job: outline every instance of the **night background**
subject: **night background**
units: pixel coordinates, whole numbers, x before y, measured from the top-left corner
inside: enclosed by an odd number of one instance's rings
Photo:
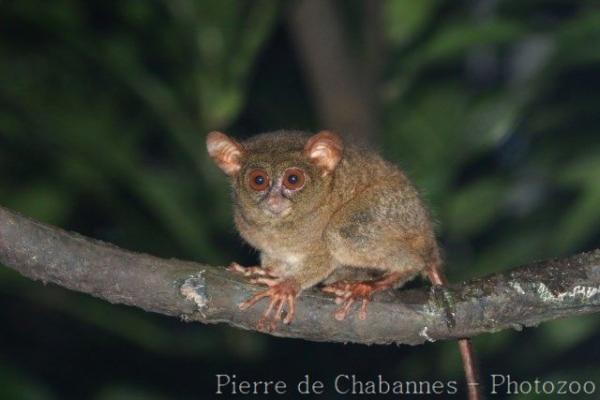
[[[570,255],[600,247],[600,3],[596,1],[539,0],[301,1],[194,1],[190,0],[54,1],[0,1],[0,204],[35,219],[140,252],[219,265],[236,261],[250,266],[258,254],[240,240],[233,225],[227,180],[206,155],[205,136],[214,129],[241,138],[286,127],[314,132],[327,128],[337,130],[349,140],[366,144],[401,166],[418,186],[436,218],[438,235],[445,252],[447,276],[453,282],[500,271],[537,260]],[[428,343],[418,347],[329,344],[278,338],[219,325],[204,326],[112,304],[50,284],[30,281],[9,269],[0,267],[0,399],[186,399],[212,397],[216,387],[215,374],[226,373],[250,380],[284,380],[292,387],[307,374],[329,386],[322,398],[337,397],[330,385],[337,374],[355,374],[364,380],[381,374],[388,380],[459,380],[459,398],[464,398],[462,367],[455,342]],[[596,314],[545,323],[536,328],[482,335],[473,339],[484,376],[499,372],[519,379],[592,380],[600,391],[600,322]]]

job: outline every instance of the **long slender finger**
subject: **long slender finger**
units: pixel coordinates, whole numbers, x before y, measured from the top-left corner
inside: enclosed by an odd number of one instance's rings
[[[257,266],[253,266],[249,267],[246,267],[246,271],[247,275],[258,275],[262,276],[266,275],[266,271],[262,268]]]
[[[322,291],[326,293],[330,293],[340,297],[344,296],[345,294],[349,292],[347,289],[341,288],[328,287],[324,287],[323,289],[322,287]]]
[[[336,311],[334,315],[336,319],[340,321],[345,319],[351,306],[354,302],[354,298],[351,298],[347,299],[345,304],[337,310]]]
[[[279,298],[275,297],[273,297],[269,303],[268,307],[266,309],[262,315],[262,318],[266,320],[267,319],[269,318],[272,311],[275,305],[276,304],[280,301]]]
[[[285,324],[290,324],[293,319],[295,312],[295,297],[292,295],[287,295],[288,312],[283,322]]]
[[[353,298],[348,298],[342,308],[343,308],[344,313],[347,314],[350,308],[355,301],[356,299],[352,297]]]
[[[284,299],[278,297],[272,299],[267,308],[260,319],[257,324],[257,328],[268,332],[272,332],[276,328],[278,318],[276,313],[272,318],[271,315],[272,311],[278,303],[277,310],[280,310],[284,303]]]
[[[337,281],[322,288],[322,292],[323,291],[327,293],[332,293],[336,294],[336,292],[343,291],[349,287],[348,282],[344,281]]]
[[[258,293],[251,297],[247,300],[239,304],[239,306],[240,310],[244,310],[250,307],[263,298],[271,296],[272,294],[271,290],[270,289]]]
[[[274,330],[276,326],[276,322],[271,316],[272,311],[277,303],[281,303],[283,300],[275,296],[270,302],[268,306],[257,323],[257,329],[264,331],[270,332]]]
[[[276,321],[281,320],[281,319],[283,308],[286,303],[286,299],[283,298],[279,300],[279,304],[277,310],[275,311],[274,318]]]
[[[337,289],[335,292],[335,295],[346,299],[350,297],[352,294],[352,284],[347,282],[343,282]]]
[[[369,300],[367,299],[363,299],[362,302],[360,309],[358,313],[358,317],[360,320],[364,320],[366,319],[367,311],[367,306],[369,302]]]
[[[240,273],[244,274],[246,269],[239,264],[235,262],[233,262],[226,268],[228,271]]]
[[[277,326],[277,320],[273,319],[269,319],[269,332],[271,332],[275,330]]]
[[[259,278],[252,279],[251,278],[250,283],[257,284],[262,284],[266,285],[270,287],[277,285],[280,281],[281,280],[277,279],[261,277]]]
[[[338,289],[332,284],[333,285],[329,285],[322,288],[321,290],[326,293],[331,293],[335,294],[335,293]]]
[[[274,278],[276,277],[270,269],[261,267],[259,266],[252,266],[254,267],[249,267],[245,268],[248,270],[248,275],[256,275],[270,277]]]
[[[269,319],[265,318],[260,318],[256,325],[257,330],[262,331],[270,332],[272,329]]]
[[[266,276],[272,277],[274,278],[278,278],[279,276],[270,268],[263,268],[262,270],[265,272]]]
[[[232,272],[239,273],[246,277],[257,276],[265,276],[274,278],[276,277],[268,268],[264,268],[259,266],[244,267],[239,264],[233,261],[226,269]]]
[[[226,268],[226,269],[231,272],[238,273],[246,277],[248,277],[259,274],[260,276],[260,270],[261,272],[263,268],[255,266],[251,267],[244,267],[237,263],[233,262]]]

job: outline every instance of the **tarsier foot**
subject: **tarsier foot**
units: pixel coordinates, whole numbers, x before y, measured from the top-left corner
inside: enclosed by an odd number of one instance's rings
[[[287,313],[283,319],[283,324],[288,324],[292,321],[295,311],[295,299],[300,290],[300,286],[294,279],[285,279],[285,280],[261,277],[252,280],[252,283],[266,284],[270,288],[258,293],[253,296],[239,305],[240,310],[245,310],[252,306],[264,297],[271,297],[270,302],[257,324],[257,329],[263,331],[270,331],[274,330],[278,322],[282,320],[282,316],[284,313],[284,306],[287,305]]]
[[[265,268],[258,266],[244,267],[239,264],[235,262],[233,262],[228,266],[227,270],[233,272],[239,273],[247,277],[259,277],[263,276],[270,277],[276,277],[269,268]]]
[[[381,289],[372,281],[360,282],[362,281],[338,281],[324,287],[322,291],[336,295],[336,304],[341,304],[341,307],[337,309],[334,315],[337,320],[344,320],[354,302],[361,301],[361,305],[358,314],[358,318],[362,320],[366,319],[366,312],[367,306],[371,299],[373,293]]]
[[[354,302],[360,300],[361,304],[358,314],[359,319],[364,320],[366,317],[366,309],[368,304],[371,300],[372,295],[376,292],[390,288],[401,279],[405,275],[403,273],[395,272],[386,275],[378,280],[370,281],[352,281],[342,280],[326,286],[321,290],[327,293],[333,293],[336,297],[336,304],[343,305],[336,311],[334,315],[337,320],[343,320],[347,315],[350,308]]]

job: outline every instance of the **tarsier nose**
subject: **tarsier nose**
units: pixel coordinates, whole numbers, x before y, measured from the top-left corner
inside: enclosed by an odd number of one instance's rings
[[[280,214],[284,212],[288,208],[288,204],[286,204],[286,199],[279,194],[270,194],[266,200],[266,205],[269,211],[276,214]]]
[[[272,195],[267,198],[267,206],[275,208],[282,204],[282,199],[280,196],[276,195]]]

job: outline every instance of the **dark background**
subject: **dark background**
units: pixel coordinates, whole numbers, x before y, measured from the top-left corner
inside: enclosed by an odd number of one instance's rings
[[[0,1],[0,204],[37,219],[136,251],[221,265],[231,262],[252,263],[257,255],[237,237],[233,227],[226,180],[207,158],[204,146],[205,133],[217,129],[241,138],[266,130],[297,128],[312,131],[333,127],[352,140],[369,144],[403,167],[419,187],[435,215],[451,282],[487,274],[539,259],[568,255],[600,246],[600,4],[596,1],[538,0],[319,2],[329,11],[304,20],[296,7],[306,2],[248,1],[16,1]],[[332,379],[341,372],[373,380],[379,373],[389,380],[463,380],[455,343],[430,343],[419,347],[327,344],[277,338],[222,326],[202,326],[107,303],[51,285],[32,282],[5,268],[0,268],[0,399],[129,399],[206,398],[216,390],[216,373],[230,373],[249,380],[282,379],[291,387],[306,374],[326,382],[325,398],[334,397]],[[505,331],[474,338],[485,373],[509,373],[514,379],[593,380],[600,392],[599,317],[591,315],[551,322],[521,332]],[[346,57],[310,64],[321,44],[330,43]],[[343,84],[314,78],[332,73],[350,79]],[[330,110],[337,107],[353,118],[348,122]],[[307,43],[300,38],[312,33],[322,38]],[[327,32],[332,29],[339,33],[337,45]]]

